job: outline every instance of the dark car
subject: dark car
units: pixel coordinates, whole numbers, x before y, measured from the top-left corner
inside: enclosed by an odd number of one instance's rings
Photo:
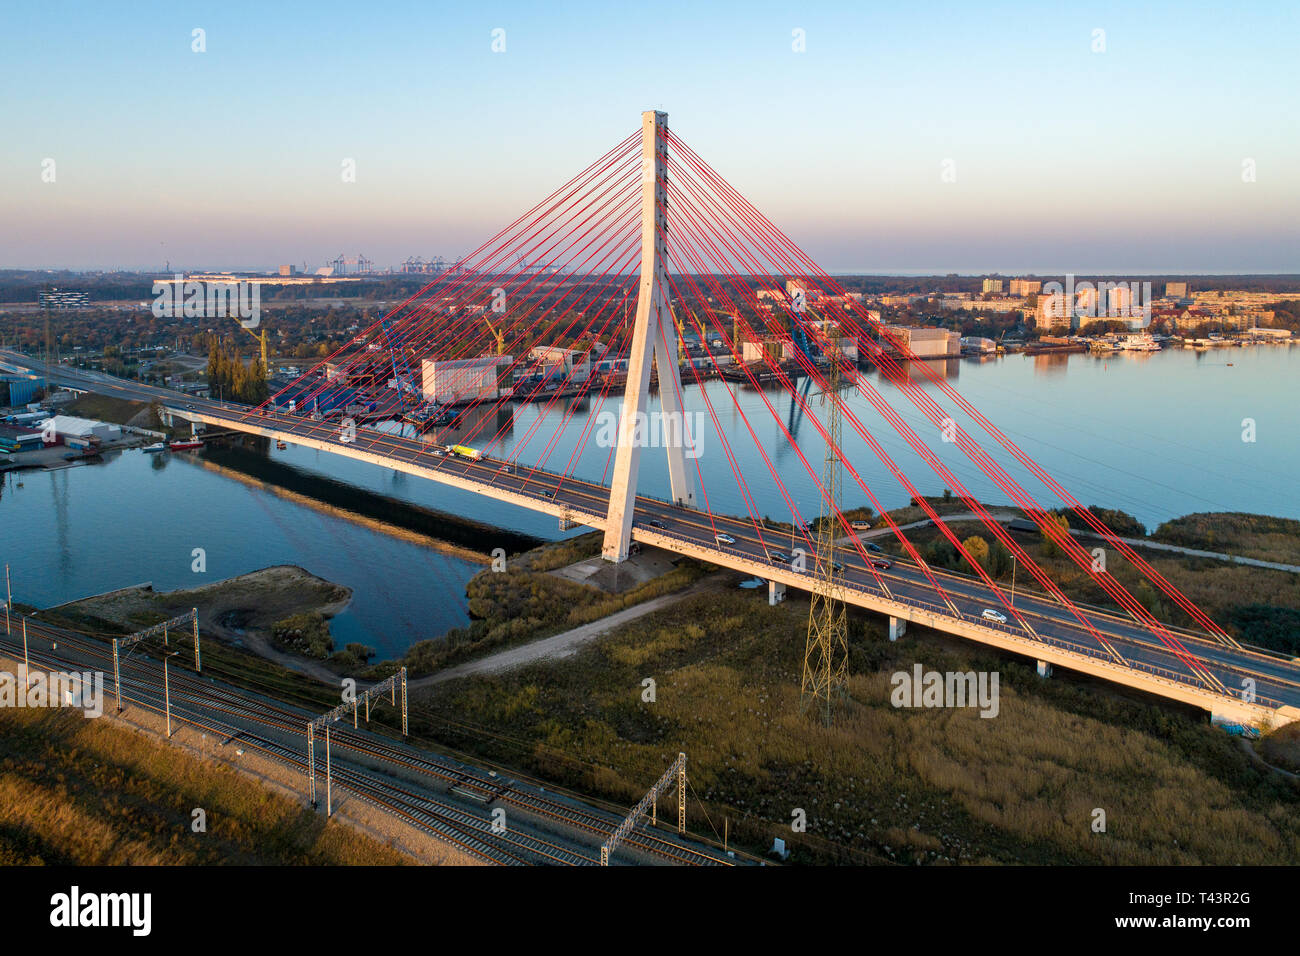
[[[785,552],[778,550],[773,550],[768,553],[769,560],[775,563],[779,563],[786,564],[790,563],[790,557]]]
[[[872,543],[867,543],[865,546],[867,550],[873,553],[882,555],[885,553],[882,548]]]
[[[659,529],[664,529],[664,524],[660,521],[656,519],[652,519],[647,522],[649,527]]]

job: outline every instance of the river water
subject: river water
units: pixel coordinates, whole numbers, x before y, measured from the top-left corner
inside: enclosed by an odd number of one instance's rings
[[[350,606],[331,621],[336,647],[355,640],[375,648],[381,658],[395,656],[417,640],[436,636],[467,621],[465,584],[483,566],[431,547],[428,540],[376,525],[248,481],[240,473],[216,468],[190,453],[152,455],[132,449],[105,457],[104,463],[56,470],[10,473],[0,500],[0,559],[10,564],[15,600],[45,606],[148,581],[159,591],[193,587],[276,564],[293,564],[354,590]],[[202,549],[205,569],[195,572],[194,549]]]
[[[360,640],[388,657],[467,620],[464,585],[481,566],[417,539],[272,490],[190,455],[149,456],[130,450],[96,465],[10,476],[0,497],[0,558],[12,564],[16,598],[44,606],[148,580],[160,589],[188,587],[279,563],[296,564],[354,590],[353,603],[332,622],[337,644]],[[934,363],[937,371],[1083,503],[1128,510],[1152,529],[1163,520],[1196,511],[1244,511],[1300,518],[1300,348],[1262,346],[1207,351],[1173,350],[1147,354],[1010,356]],[[713,381],[685,388],[687,412],[703,423],[692,438],[700,456],[692,460],[712,511],[789,518],[786,494],[806,517],[818,514],[817,486],[784,435],[793,433],[811,469],[820,471],[824,447],[813,419],[824,421],[825,409],[814,391],[803,410],[787,396]],[[268,453],[297,469],[319,472],[381,494],[544,538],[561,537],[553,519],[339,456],[294,446]],[[532,404],[477,419],[454,438],[563,472],[585,427],[617,411],[617,401],[592,399],[578,406]],[[866,377],[968,489],[987,502],[1009,499],[909,403],[895,383],[874,371]],[[939,494],[945,485],[859,394],[847,399],[853,415],[925,494]],[[885,507],[904,505],[909,497],[850,422],[844,421],[842,445],[862,481]],[[585,479],[606,480],[610,454],[594,428],[574,471]],[[642,453],[640,489],[667,498],[666,456],[658,447]],[[1039,501],[1051,508],[1060,503],[1044,488],[990,440],[982,443]],[[869,505],[868,497],[852,476],[845,474],[844,506]],[[951,413],[950,403],[915,369],[911,377]],[[206,573],[192,571],[194,548],[206,550]],[[784,494],[767,464],[780,474]]]

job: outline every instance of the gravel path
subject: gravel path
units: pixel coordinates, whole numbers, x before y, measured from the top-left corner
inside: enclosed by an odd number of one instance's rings
[[[598,620],[540,640],[512,648],[411,681],[408,689],[415,690],[462,677],[499,672],[544,659],[559,659],[574,653],[583,646],[628,622],[672,605],[688,597],[716,587],[718,576],[712,575],[681,591],[651,599]]]

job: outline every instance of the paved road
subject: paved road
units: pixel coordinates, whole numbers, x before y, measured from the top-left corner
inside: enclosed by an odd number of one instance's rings
[[[860,553],[845,553],[841,578],[851,603],[858,594],[864,599],[899,601],[1006,634],[1034,640],[1095,659],[1119,660],[1159,676],[1205,686],[1188,663],[1189,654],[1232,694],[1241,695],[1246,680],[1253,681],[1258,700],[1300,706],[1300,663],[1278,655],[1228,646],[1207,635],[1167,625],[1164,640],[1133,619],[1100,609],[1084,608],[1077,615],[1047,595],[1018,590],[1013,611],[978,578],[930,569],[895,559],[888,568],[874,566]],[[418,467],[435,481],[443,476],[474,485],[486,495],[506,490],[544,510],[567,506],[577,513],[604,517],[608,509],[608,486],[489,458],[473,461],[446,454],[429,439],[404,438],[362,426],[351,441],[343,442],[338,422],[196,398],[98,373],[62,368],[48,372],[52,381],[138,401],[159,401],[177,411],[203,415],[222,427],[270,430],[290,441],[308,438],[344,455],[367,453]],[[719,565],[736,567],[742,559],[790,572],[795,547],[807,552],[807,568],[812,571],[814,542],[765,528],[754,521],[686,509],[654,498],[638,496],[633,536],[667,538],[706,552]],[[40,362],[0,349],[0,363],[41,369]],[[1001,624],[981,618],[986,608],[1006,613],[1010,622]],[[1186,651],[1171,649],[1166,640],[1178,641]]]

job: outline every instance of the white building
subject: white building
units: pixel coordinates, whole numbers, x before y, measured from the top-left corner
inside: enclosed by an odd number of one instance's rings
[[[914,327],[890,325],[884,327],[886,333],[883,343],[886,347],[906,355],[910,352],[912,356],[919,358],[936,358],[961,355],[961,337],[959,332],[933,327]],[[898,341],[898,347],[892,344]]]
[[[70,437],[84,439],[93,437],[105,442],[117,440],[122,437],[122,430],[119,425],[71,416],[56,415],[38,424],[43,432],[53,431],[57,438],[65,439]]]
[[[1072,311],[1066,309],[1064,293],[1057,293],[1049,295],[1040,295],[1038,299],[1037,313],[1035,317],[1035,325],[1040,330],[1050,330],[1054,328],[1072,328],[1074,317]]]
[[[1132,290],[1128,285],[1121,283],[1113,287],[1108,288],[1108,315],[1128,317],[1133,304]]]
[[[743,362],[757,362],[766,358],[776,361],[780,361],[792,358],[797,351],[792,341],[784,341],[774,336],[768,336],[759,341],[749,338],[743,338],[741,345],[741,358]]]
[[[463,404],[483,400],[494,400],[500,396],[500,368],[511,366],[513,359],[509,356],[486,356],[472,359],[446,361],[422,360],[422,395],[426,401],[434,401],[443,405]]]

